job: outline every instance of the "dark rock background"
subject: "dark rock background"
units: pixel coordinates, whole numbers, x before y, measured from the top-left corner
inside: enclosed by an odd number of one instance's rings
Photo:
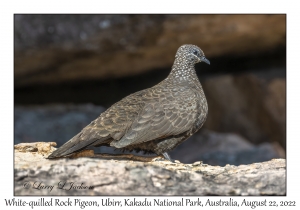
[[[213,165],[224,165],[228,163],[237,165],[263,161],[278,157],[285,158],[286,136],[286,15],[267,15],[14,15],[14,57],[15,143],[43,141],[55,141],[59,146],[81,130],[86,125],[112,104],[129,94],[156,84],[166,77],[170,71],[176,50],[181,44],[194,44],[202,48],[212,65],[197,64],[196,69],[208,100],[209,112],[207,121],[200,132],[172,152],[174,158],[186,162],[200,160]],[[109,151],[106,147],[99,152]]]

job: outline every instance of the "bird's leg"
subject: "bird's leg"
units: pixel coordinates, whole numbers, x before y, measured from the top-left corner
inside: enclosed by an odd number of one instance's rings
[[[169,161],[174,163],[175,161],[171,159],[167,152],[165,152],[161,154],[163,155],[165,159],[169,160]]]

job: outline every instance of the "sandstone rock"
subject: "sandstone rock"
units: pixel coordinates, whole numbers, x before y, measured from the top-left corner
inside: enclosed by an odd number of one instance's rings
[[[208,58],[226,55],[239,55],[255,53],[262,53],[285,45],[286,28],[285,23],[286,19],[285,15],[15,15],[15,22],[14,39],[15,53],[14,62],[15,86],[18,87],[39,84],[47,84],[60,83],[68,81],[88,80],[98,78],[112,78],[133,75],[159,68],[171,67],[177,48],[183,44],[194,44],[199,46],[205,51]]]
[[[199,161],[193,164],[183,164],[178,161],[174,163],[165,160],[161,158],[154,158],[151,162],[146,162],[122,160],[107,160],[100,158],[88,158],[84,157],[73,159],[67,159],[49,160],[37,152],[23,152],[22,145],[16,145],[15,156],[15,171],[14,175],[15,181],[15,196],[24,195],[136,195],[286,195],[286,163],[285,159],[276,159],[266,162],[237,166],[227,165],[224,167],[206,165]],[[39,144],[32,143],[32,148]],[[49,148],[49,154],[54,148]]]
[[[267,84],[265,98],[263,101],[263,106],[265,110],[267,110],[269,116],[268,121],[263,123],[262,125],[264,129],[272,139],[274,141],[281,143],[285,148],[286,144],[286,89],[286,80],[284,79],[278,79],[280,78],[272,80],[268,85]]]
[[[46,141],[50,141],[57,142],[59,146],[71,138],[75,135],[84,127],[101,114],[105,109],[100,106],[95,106],[90,104],[80,105],[73,105],[67,104],[63,105],[55,104],[50,105],[42,106],[32,106],[26,107],[16,106],[14,116],[14,128],[15,126],[14,135],[14,140],[15,144],[26,142]]]
[[[267,140],[270,142],[279,142],[284,148],[286,144],[286,97],[285,78],[266,79],[250,74],[246,74],[238,76],[233,76],[229,75],[213,77],[208,79],[203,82],[203,88],[207,97],[209,112],[207,120],[203,127],[220,132],[232,132],[237,133],[243,136],[248,140],[256,144],[261,143]]]
[[[233,133],[220,133],[207,130],[203,130],[197,134],[193,136],[170,153],[171,157],[179,160],[184,163],[191,163],[200,160],[205,164],[214,165],[224,166],[227,164],[235,165],[248,164],[259,162],[267,161],[276,158],[285,158],[285,152],[283,148],[277,143],[267,143],[267,142],[256,145],[252,144],[241,136]]]
[[[47,142],[49,143],[41,142],[38,142],[34,143],[21,143],[14,146],[14,149],[19,152],[37,152],[38,154],[47,155],[50,151],[50,153],[54,151],[54,146],[56,146],[58,145],[54,142]]]

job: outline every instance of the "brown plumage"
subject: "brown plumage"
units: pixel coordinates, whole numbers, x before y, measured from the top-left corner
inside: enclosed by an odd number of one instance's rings
[[[109,146],[131,151],[133,150],[159,154],[172,161],[167,153],[185,140],[201,128],[206,119],[208,108],[206,99],[202,88],[195,71],[194,65],[201,61],[210,64],[204,55],[203,51],[195,45],[183,45],[177,51],[171,72],[167,78],[153,87],[129,95],[113,105],[88,125],[79,133],[51,154],[48,158],[54,158],[66,156],[82,150],[90,146]]]

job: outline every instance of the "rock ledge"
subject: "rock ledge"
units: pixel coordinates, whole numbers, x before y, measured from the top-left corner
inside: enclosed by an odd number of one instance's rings
[[[286,195],[286,159],[275,159],[265,162],[239,166],[227,165],[224,167],[207,165],[199,161],[192,164],[184,164],[177,161],[172,163],[159,157],[146,157],[127,156],[132,159],[137,159],[141,161],[125,159],[125,156],[113,156],[94,154],[90,150],[78,156],[85,154],[91,157],[67,158],[52,160],[45,159],[55,149],[56,143],[52,142],[39,142],[35,143],[26,143],[15,145],[15,196],[20,195]]]

